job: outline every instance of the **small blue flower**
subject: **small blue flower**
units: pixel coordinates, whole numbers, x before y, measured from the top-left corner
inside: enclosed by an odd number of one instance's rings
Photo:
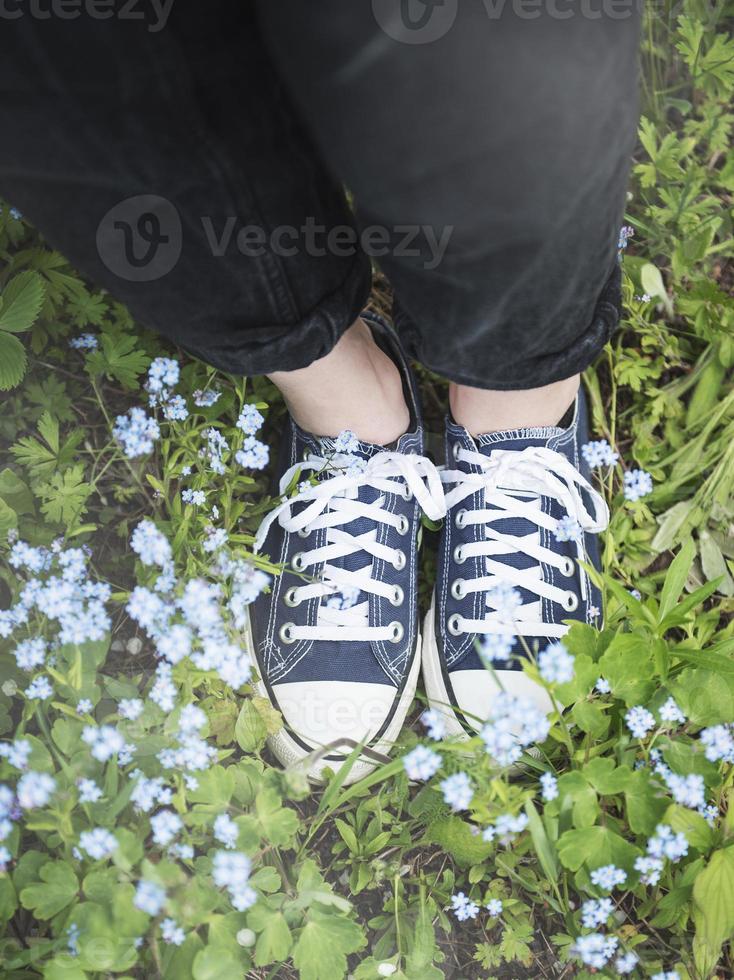
[[[248,436],[244,441],[243,448],[235,453],[235,459],[238,464],[244,468],[260,470],[264,469],[267,465],[269,460],[269,447],[252,436]]]
[[[618,242],[618,250],[621,251],[627,247],[629,239],[634,236],[635,232],[634,228],[628,225],[625,225],[620,228]]]
[[[46,700],[53,695],[53,688],[48,678],[44,675],[40,675],[35,677],[25,691],[26,697],[31,700],[37,699],[40,700]]]
[[[347,454],[353,454],[359,449],[359,439],[353,431],[347,429],[340,432],[334,441],[334,449],[336,453]]]
[[[16,789],[16,793],[19,806],[23,809],[31,809],[45,806],[50,799],[56,787],[56,781],[48,773],[31,771],[25,773],[18,782]]]
[[[166,892],[160,885],[145,879],[141,879],[138,883],[133,902],[135,907],[151,916],[157,916],[163,907],[166,900]]]
[[[669,697],[659,710],[660,717],[662,721],[677,724],[683,724],[686,720],[685,714],[680,709],[673,697]]]
[[[165,535],[156,528],[153,522],[147,519],[142,519],[134,529],[130,539],[130,547],[139,557],[142,563],[147,566],[155,565],[162,568],[170,562],[172,557],[171,547]]]
[[[154,442],[160,437],[160,430],[156,420],[147,416],[144,410],[139,407],[133,407],[124,415],[117,416],[113,430],[113,436],[120,443],[124,453],[130,458],[136,458],[151,453],[154,447]]]
[[[486,907],[491,917],[497,917],[501,915],[503,910],[503,902],[499,899],[492,899],[487,903]]]
[[[428,736],[432,739],[438,741],[444,738],[446,733],[446,716],[438,710],[434,708],[430,708],[425,710],[420,717],[420,720],[427,729]]]
[[[464,921],[475,918],[479,912],[479,906],[468,898],[463,892],[459,892],[451,896],[452,910],[459,921]]]
[[[631,708],[625,713],[625,719],[628,727],[635,738],[642,739],[655,727],[655,719],[651,712],[639,705]]]
[[[653,489],[653,483],[651,475],[647,472],[641,469],[635,469],[626,472],[624,475],[624,496],[627,501],[634,502],[651,493]]]
[[[462,771],[449,776],[442,781],[440,785],[444,800],[454,811],[460,811],[468,808],[474,795],[474,789],[468,774]]]
[[[163,405],[163,414],[165,418],[171,421],[183,421],[188,418],[189,412],[184,398],[180,395],[174,395],[167,400]]]
[[[193,393],[192,397],[195,405],[198,407],[212,407],[218,400],[222,393],[220,389],[210,389],[203,391],[200,389],[196,389]]]
[[[594,929],[600,926],[604,926],[614,910],[614,904],[610,898],[588,900],[583,903],[581,911],[582,922],[583,926],[590,929]]]
[[[615,465],[619,458],[619,454],[613,450],[607,440],[597,440],[584,444],[581,448],[582,455],[589,467],[593,469]]]
[[[80,833],[79,847],[95,860],[101,860],[109,856],[117,849],[119,845],[117,840],[111,832],[104,828],[99,827]]]
[[[223,813],[216,817],[214,824],[214,837],[227,848],[235,848],[239,835],[239,829],[234,821],[229,815]]]
[[[181,493],[182,501],[186,504],[197,506],[203,505],[206,500],[206,495],[204,491],[201,490],[185,489]]]
[[[94,803],[103,797],[103,791],[93,779],[83,778],[78,780],[77,784],[79,792],[79,800],[83,803]]]
[[[559,543],[568,542],[579,541],[583,535],[583,530],[578,520],[568,515],[566,515],[558,521],[554,534],[555,538]]]
[[[614,963],[614,968],[619,975],[626,975],[631,973],[636,967],[639,962],[639,957],[632,951],[628,951],[617,958]]]
[[[247,436],[253,436],[257,433],[264,423],[264,417],[254,405],[248,404],[243,407],[235,425],[242,430]]]
[[[161,934],[164,942],[170,945],[181,946],[184,942],[186,937],[183,928],[177,925],[175,921],[171,918],[166,918],[161,923]]]
[[[485,664],[503,663],[507,661],[511,653],[515,642],[515,638],[513,634],[509,632],[484,634],[479,642],[479,656]]]
[[[543,801],[549,802],[557,798],[559,793],[557,779],[551,772],[544,772],[540,778]]]
[[[586,965],[598,969],[602,969],[614,954],[618,945],[618,939],[613,936],[606,936],[600,933],[591,933],[579,937],[570,949],[571,954],[577,956]]]
[[[410,779],[423,781],[432,778],[441,767],[442,759],[440,755],[427,746],[419,745],[403,757],[404,768]]]
[[[97,349],[99,345],[98,338],[94,335],[90,333],[85,333],[69,340],[69,346],[74,349],[83,350],[90,350]]]
[[[554,642],[538,655],[538,666],[540,675],[545,682],[549,684],[557,683],[561,684],[570,682],[574,676],[574,658],[561,642]]]
[[[616,887],[624,884],[627,878],[626,872],[613,864],[609,864],[598,868],[591,872],[590,877],[592,883],[603,890],[610,891]]]

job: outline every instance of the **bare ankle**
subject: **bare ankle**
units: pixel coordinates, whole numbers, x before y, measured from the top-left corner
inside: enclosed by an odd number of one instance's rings
[[[378,347],[367,324],[360,318],[342,337],[330,353],[303,369],[290,372],[277,372],[269,377],[281,391],[296,422],[307,431],[324,436],[334,436],[349,428],[363,441],[380,445],[390,444],[406,432],[410,424],[410,414],[405,401],[400,372],[392,359]]]
[[[488,432],[533,427],[557,425],[574,402],[580,382],[580,375],[575,376],[536,389],[509,391],[486,390],[450,383],[449,398],[453,419],[475,436]]]

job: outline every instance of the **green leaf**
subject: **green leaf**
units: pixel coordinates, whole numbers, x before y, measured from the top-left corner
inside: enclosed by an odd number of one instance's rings
[[[609,718],[599,706],[589,701],[579,701],[572,707],[571,717],[580,730],[590,734],[600,740],[606,733],[609,726]]]
[[[427,829],[425,837],[426,842],[437,844],[451,856],[460,867],[466,868],[484,861],[494,851],[491,843],[483,841],[481,836],[472,834],[469,824],[458,816],[449,815],[440,818],[431,823]]]
[[[284,847],[292,844],[300,823],[298,815],[294,810],[283,806],[282,801],[276,790],[270,787],[266,787],[257,794],[255,804],[257,815],[261,825],[263,836],[277,847]]]
[[[345,976],[347,968],[347,956],[365,946],[365,939],[359,926],[345,917],[321,912],[316,909],[311,909],[306,925],[301,929],[293,954],[293,964],[299,971],[301,980],[339,980]]]
[[[673,610],[683,591],[696,553],[695,543],[689,538],[683,545],[668,569],[661,594],[659,614],[660,623],[667,614]]]
[[[38,420],[37,428],[45,443],[41,443],[33,437],[23,437],[10,450],[20,463],[29,469],[33,477],[38,478],[51,475],[57,470],[63,470],[71,466],[76,461],[78,445],[84,437],[83,429],[71,434],[62,445],[60,441],[58,420],[45,411]]]
[[[697,910],[695,917],[697,936],[711,947],[719,947],[734,935],[734,850],[729,848],[714,852],[705,869],[696,878],[693,889],[694,902]]]
[[[50,522],[72,528],[87,510],[86,501],[93,492],[93,486],[84,480],[84,464],[79,464],[61,473],[55,473],[49,482],[39,486],[39,492],[44,502],[41,507],[42,512]]]
[[[121,332],[117,333],[104,332],[99,336],[100,347],[92,352],[86,359],[86,370],[92,377],[102,375],[118,381],[125,387],[129,389],[136,387],[138,378],[147,368],[150,362],[149,356],[142,351],[135,349],[139,339],[133,334]]]
[[[653,667],[650,657],[650,642],[648,636],[632,633],[617,633],[597,665],[600,673],[610,682],[614,696],[624,701],[628,705],[643,703],[651,696],[655,689],[653,679]]]
[[[20,900],[23,907],[32,910],[38,919],[49,919],[66,906],[75,898],[78,890],[78,882],[76,876],[67,862],[59,861],[49,861],[40,868],[39,874],[41,882],[25,887],[20,894]]]
[[[688,500],[679,502],[657,518],[659,527],[651,545],[652,549],[658,553],[669,550],[678,542],[680,533],[695,506],[695,500],[692,498]]]
[[[0,498],[0,540],[7,540],[7,535],[10,530],[17,527],[18,522],[18,518],[16,513],[5,501]]]
[[[563,866],[573,871],[577,871],[583,866],[590,870],[612,863],[624,869],[629,873],[632,869],[635,859],[640,853],[638,849],[608,827],[595,826],[567,831],[560,836],[557,847],[559,858]]]
[[[0,473],[0,498],[18,515],[33,513],[35,508],[33,495],[27,484],[10,468],[5,468]]]
[[[194,966],[192,972],[194,980],[241,980],[245,973],[239,960],[226,946],[205,946],[194,958]]]
[[[623,792],[629,784],[632,776],[632,770],[626,765],[617,767],[613,759],[599,757],[592,760],[584,766],[582,771],[584,776],[600,795],[613,795]]]
[[[27,357],[23,346],[17,338],[9,334],[0,333],[0,391],[8,390],[18,385],[25,374],[27,363]]]
[[[646,263],[642,268],[640,272],[640,278],[643,291],[652,297],[659,298],[664,304],[669,315],[673,315],[673,307],[664,284],[661,272],[653,263]]]
[[[554,847],[548,836],[540,816],[532,801],[528,801],[525,806],[525,810],[528,817],[528,826],[534,847],[544,873],[549,881],[554,881],[558,878],[559,868],[557,855]]]
[[[13,915],[18,906],[18,901],[15,889],[13,883],[9,874],[3,874],[0,878],[0,922],[7,922]]]
[[[686,668],[672,681],[667,682],[671,693],[691,723],[695,725],[710,726],[730,722],[734,715],[734,675],[701,668]]]
[[[88,974],[80,968],[71,954],[67,953],[60,953],[42,966],[43,972],[43,980],[87,980]]]
[[[255,950],[255,965],[260,966],[265,966],[271,963],[284,963],[289,954],[293,943],[290,929],[283,914],[278,911],[269,911],[257,939]]]
[[[0,331],[5,331],[11,333],[23,332],[31,328],[39,313],[44,299],[44,282],[38,274],[29,270],[22,272],[9,281],[0,296]]]
[[[233,772],[220,765],[215,765],[209,769],[197,774],[198,785],[195,790],[189,790],[187,794],[189,799],[193,802],[205,804],[218,812],[220,812],[228,807],[234,790],[235,777]]]
[[[688,808],[673,803],[666,811],[664,817],[664,823],[670,825],[675,832],[683,832],[690,846],[704,853],[712,846],[714,838],[713,830],[705,819],[698,813]]]
[[[234,731],[236,741],[245,752],[255,752],[262,748],[268,735],[273,734],[282,728],[282,719],[280,714],[265,697],[254,696],[245,700],[237,718]]]
[[[636,834],[652,835],[656,827],[660,822],[667,805],[667,801],[656,796],[656,792],[651,783],[649,771],[638,770],[633,772],[624,791],[627,817],[631,830]]]

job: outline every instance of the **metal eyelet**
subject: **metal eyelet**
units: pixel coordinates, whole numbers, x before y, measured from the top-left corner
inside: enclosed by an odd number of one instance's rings
[[[461,444],[457,442],[453,444],[451,452],[454,460],[458,461],[459,454],[462,448]]]
[[[465,528],[465,520],[467,513],[466,509],[462,508],[456,514],[454,520],[455,526],[460,529]]]
[[[403,604],[404,598],[404,594],[403,590],[400,586],[396,585],[393,591],[393,595],[389,599],[390,603],[394,606],[399,606]]]
[[[297,531],[298,536],[302,538],[306,538],[311,534],[311,529],[307,527],[302,528]]]
[[[285,593],[283,599],[285,605],[292,608],[300,605],[300,600],[295,597],[296,587],[290,587]]]
[[[399,515],[399,523],[397,529],[398,533],[402,536],[406,535],[410,528],[410,523],[408,519],[405,515]]]
[[[465,583],[464,579],[458,578],[452,582],[450,591],[453,598],[459,600],[463,599],[466,595],[464,588]]]
[[[398,643],[404,638],[404,629],[403,624],[398,621],[393,621],[390,625],[392,630],[392,634],[390,638],[390,642],[394,643]]]
[[[295,638],[292,634],[292,630],[296,627],[294,623],[284,623],[279,630],[279,636],[282,643],[287,644],[291,644],[295,642]]]
[[[461,545],[457,545],[453,550],[453,559],[456,564],[463,564],[466,558],[463,554],[462,550]]]
[[[406,484],[404,489],[402,493],[403,498],[407,501],[413,500],[413,493],[409,486]]]
[[[397,551],[392,563],[396,571],[401,571],[405,568],[407,559],[405,553],[401,550]]]
[[[453,636],[458,636],[461,632],[460,625],[461,627],[461,618],[458,614],[454,614],[447,620],[447,628],[449,633]]]
[[[578,609],[579,601],[575,593],[571,592],[567,592],[562,603],[563,609],[568,612],[573,612]]]
[[[575,566],[573,560],[567,557],[564,560],[564,564],[561,570],[561,574],[568,578],[573,577],[575,570]]]
[[[294,570],[299,572],[303,571],[306,567],[304,563],[304,555],[301,551],[293,555],[291,561],[291,565]]]

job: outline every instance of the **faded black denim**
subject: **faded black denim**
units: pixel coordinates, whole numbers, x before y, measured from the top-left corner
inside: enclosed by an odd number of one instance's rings
[[[409,256],[394,249],[379,259],[394,288],[397,322],[410,355],[446,378],[481,387],[529,389],[574,374],[592,362],[617,324],[619,293],[616,245],[636,124],[638,14],[631,7],[626,18],[551,15],[564,4],[539,5],[539,17],[527,20],[514,6],[459,0],[456,21],[444,35],[426,44],[403,44],[380,27],[368,0],[210,0],[205,4],[176,0],[164,25],[121,18],[119,3],[111,19],[36,20],[28,14],[0,23],[0,193],[23,212],[80,270],[128,305],[136,319],[211,363],[232,373],[256,374],[302,367],[327,353],[368,302],[372,262],[361,248],[317,250],[286,237],[286,249],[272,247],[271,234],[282,226],[360,229],[378,225],[399,245],[404,225],[451,233],[439,263],[420,233]],[[169,211],[179,218],[167,244],[181,251],[170,269],[147,281],[133,281],[110,260],[109,250],[129,234],[134,261],[145,265],[145,236],[166,232]],[[121,200],[155,194],[140,226],[126,212],[117,224],[105,217]],[[268,241],[261,254],[243,254],[235,245],[236,232],[251,225]],[[354,198],[356,217],[341,190],[346,185]],[[409,0],[420,15],[422,0]]]

